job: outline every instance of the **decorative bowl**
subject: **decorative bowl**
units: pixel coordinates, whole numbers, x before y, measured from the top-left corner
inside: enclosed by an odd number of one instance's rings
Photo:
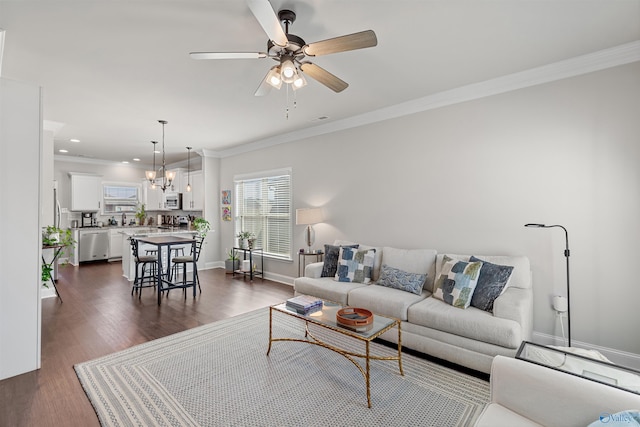
[[[373,323],[373,313],[368,310],[363,308],[349,307],[345,307],[337,311],[336,317],[336,321],[340,324],[353,327],[365,326]]]

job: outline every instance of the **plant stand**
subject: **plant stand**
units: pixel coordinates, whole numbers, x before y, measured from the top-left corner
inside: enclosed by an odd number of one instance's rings
[[[240,274],[244,276],[249,276],[251,282],[255,276],[260,276],[264,280],[263,250],[260,248],[246,249],[248,248],[233,248],[235,254],[240,251],[244,252],[243,253],[243,260],[249,260],[249,264],[250,266],[249,271],[246,271],[239,269],[233,271],[233,276]],[[260,260],[259,265],[259,270],[255,264],[258,259]]]
[[[53,267],[62,253],[64,248],[67,246],[61,244],[59,245],[51,245],[42,247],[43,250],[48,249],[54,249],[54,254],[52,260],[48,264],[45,260],[44,255],[42,255],[42,260],[43,266],[49,268],[47,269],[53,270]],[[63,301],[57,289],[56,282],[50,274],[49,279],[53,285],[57,296],[62,304]]]

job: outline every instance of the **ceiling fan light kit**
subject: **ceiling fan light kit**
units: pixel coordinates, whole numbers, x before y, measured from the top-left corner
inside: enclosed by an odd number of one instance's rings
[[[374,31],[368,30],[308,44],[300,37],[289,33],[289,26],[295,22],[296,14],[292,10],[286,9],[281,10],[276,14],[268,0],[247,0],[247,5],[269,38],[267,45],[267,52],[193,52],[189,55],[194,59],[254,59],[271,58],[280,64],[271,68],[256,91],[255,96],[267,95],[271,86],[279,90],[283,82],[296,90],[308,85],[303,73],[337,93],[341,92],[348,87],[347,83],[320,67],[306,60],[305,57],[315,57],[335,53],[377,46],[377,38]]]

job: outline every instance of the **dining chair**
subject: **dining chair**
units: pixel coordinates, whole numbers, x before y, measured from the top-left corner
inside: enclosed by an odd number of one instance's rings
[[[134,291],[137,291],[140,299],[141,293],[141,289],[145,287],[155,287],[157,284],[157,271],[158,265],[157,260],[157,256],[151,255],[139,255],[139,243],[137,239],[129,238],[135,265],[135,277],[133,283],[131,294],[133,295]]]
[[[193,264],[194,287],[196,283],[201,294],[201,289],[197,269],[197,265],[194,264],[194,249],[195,251],[195,263],[198,261],[204,240],[204,236],[196,236],[195,248],[192,246],[190,255],[186,256],[176,256],[171,259],[172,264],[169,281],[173,281],[174,274],[177,277],[180,267],[182,267],[182,282],[184,286],[186,283],[186,276],[187,264]],[[186,296],[186,288],[184,288],[185,298]]]

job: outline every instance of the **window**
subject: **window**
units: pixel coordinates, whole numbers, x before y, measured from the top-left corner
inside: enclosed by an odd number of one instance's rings
[[[105,183],[103,186],[103,214],[110,214],[127,212],[135,212],[140,201],[140,186],[133,184],[109,184]]]
[[[235,235],[242,231],[249,231],[254,233],[256,240],[255,247],[263,248],[265,256],[292,261],[292,223],[291,168],[248,175],[234,177],[236,199],[235,200]]]

